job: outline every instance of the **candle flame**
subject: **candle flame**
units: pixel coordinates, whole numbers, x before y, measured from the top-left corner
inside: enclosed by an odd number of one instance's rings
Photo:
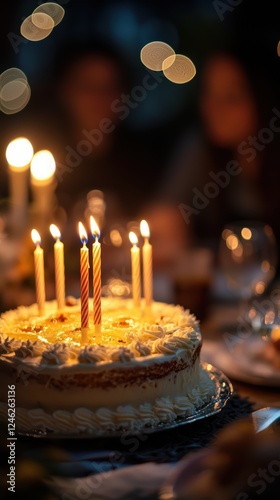
[[[150,236],[150,231],[149,226],[146,220],[142,220],[140,224],[140,230],[142,237],[147,238],[151,237]]]
[[[61,236],[61,233],[57,226],[53,224],[51,224],[49,228],[51,233],[51,234],[55,240],[60,240]]]
[[[132,245],[136,245],[138,244],[138,240],[137,236],[134,232],[130,231],[132,232],[129,232],[129,239],[132,244]]]
[[[32,158],[34,153],[32,145],[29,140],[23,137],[19,137],[10,142],[6,150],[6,158],[12,170],[23,170],[27,169]]]
[[[31,173],[32,177],[35,182],[44,183],[51,181],[55,173],[56,168],[56,164],[53,156],[51,152],[47,150],[41,150],[36,153],[33,157],[31,163]]]
[[[88,241],[88,236],[86,230],[84,226],[80,221],[78,225],[79,229],[79,233],[81,242],[85,245]]]
[[[90,225],[92,234],[94,237],[99,239],[100,235],[100,230],[93,216],[90,216]]]
[[[32,229],[31,234],[31,236],[33,243],[37,246],[41,244],[41,239],[40,235],[36,229]]]

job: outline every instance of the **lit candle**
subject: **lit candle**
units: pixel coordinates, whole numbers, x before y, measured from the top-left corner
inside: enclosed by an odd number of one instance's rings
[[[65,278],[64,255],[64,245],[61,241],[61,234],[59,230],[56,225],[52,224],[50,226],[50,231],[53,237],[56,241],[54,245],[54,252],[55,272],[56,294],[57,306],[58,310],[63,310],[65,303]]]
[[[45,304],[45,290],[44,267],[44,252],[40,245],[41,245],[41,238],[37,230],[33,229],[31,232],[31,237],[33,241],[36,246],[34,253],[35,280],[36,290],[36,295],[39,313],[40,315],[44,314]]]
[[[133,303],[135,307],[140,307],[141,299],[141,293],[140,270],[140,251],[137,245],[138,243],[138,238],[134,232],[130,232],[129,235],[130,242],[132,243],[131,254],[131,259],[132,281],[132,289]]]
[[[86,231],[82,223],[79,221],[79,232],[81,241],[83,245],[80,251],[80,279],[81,301],[81,343],[85,343],[87,340],[87,336],[89,328],[89,271],[89,254],[87,246],[86,246],[88,239]]]
[[[55,185],[54,178],[56,168],[56,164],[53,156],[51,152],[47,150],[41,150],[34,155],[32,159],[30,168],[31,172],[31,183],[35,206],[37,212],[44,216],[50,213],[53,207],[53,201]]]
[[[28,189],[29,165],[33,155],[33,149],[32,145],[28,139],[21,137],[10,142],[6,150],[6,156],[9,166],[10,195],[11,201],[11,220],[13,229],[18,233],[24,231],[26,224],[28,200]]]
[[[99,242],[100,232],[95,220],[91,215],[90,220],[91,231],[95,241],[92,246],[93,270],[93,296],[94,320],[96,341],[99,336],[100,338],[101,330],[101,274],[101,246]]]
[[[143,275],[144,291],[145,305],[149,307],[152,303],[153,297],[153,286],[152,263],[152,246],[149,241],[150,233],[148,223],[143,219],[140,224],[140,230],[141,234],[144,239],[144,244],[142,249],[143,267]]]

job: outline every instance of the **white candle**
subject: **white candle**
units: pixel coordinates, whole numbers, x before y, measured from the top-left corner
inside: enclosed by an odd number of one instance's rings
[[[79,232],[81,241],[83,245],[80,251],[80,277],[81,299],[81,343],[85,343],[87,341],[87,337],[89,328],[89,268],[89,254],[87,246],[86,246],[88,239],[86,231],[82,223],[79,221]]]
[[[6,150],[6,156],[9,166],[10,195],[11,203],[11,221],[13,230],[18,234],[24,231],[26,224],[27,217],[28,195],[29,165],[33,155],[33,149],[32,145],[28,139],[21,137],[10,142]]]
[[[65,303],[65,277],[64,254],[64,245],[61,241],[61,234],[59,230],[56,225],[52,224],[50,226],[50,231],[53,237],[56,241],[54,245],[54,253],[55,273],[56,293],[57,307],[59,311],[63,310]]]
[[[143,267],[143,276],[144,290],[145,306],[151,306],[153,299],[153,284],[152,261],[152,246],[149,241],[150,233],[148,223],[143,219],[140,224],[140,231],[143,238],[144,236],[144,244],[142,249]]]
[[[40,245],[41,245],[41,238],[37,230],[33,229],[31,233],[32,240],[36,246],[34,253],[35,282],[36,288],[36,295],[38,307],[39,314],[42,315],[44,314],[45,304],[45,290],[44,267],[44,252]]]
[[[140,250],[137,245],[138,243],[138,238],[134,232],[130,232],[129,235],[130,242],[132,243],[131,254],[131,260],[132,282],[132,291],[133,301],[134,307],[140,307],[141,301],[141,292],[140,269]]]
[[[96,340],[99,340],[101,335],[101,325],[102,321],[101,310],[101,246],[99,241],[100,235],[100,230],[95,220],[91,215],[90,220],[90,225],[92,234],[95,239],[95,241],[92,246],[93,270],[93,302],[94,318],[95,336]]]
[[[43,216],[49,215],[53,208],[53,202],[55,185],[54,176],[56,168],[56,164],[53,156],[51,152],[47,150],[40,150],[33,157],[30,168],[31,172],[31,182],[35,208],[38,213]]]

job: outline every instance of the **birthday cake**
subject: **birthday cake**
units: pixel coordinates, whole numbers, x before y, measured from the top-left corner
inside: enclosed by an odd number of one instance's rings
[[[8,407],[8,391],[15,393],[15,423],[17,432],[32,433],[54,433],[70,435],[81,433],[101,435],[116,431],[140,431],[145,428],[175,421],[180,417],[190,416],[210,401],[215,392],[215,384],[200,362],[200,353],[202,342],[198,321],[189,311],[177,306],[154,302],[148,312],[136,311],[130,299],[104,298],[102,302],[102,336],[96,340],[94,330],[90,331],[85,345],[81,345],[80,310],[80,301],[68,301],[62,313],[57,311],[56,301],[47,301],[44,316],[38,316],[37,306],[23,307],[4,313],[0,321],[0,419],[7,423]]]

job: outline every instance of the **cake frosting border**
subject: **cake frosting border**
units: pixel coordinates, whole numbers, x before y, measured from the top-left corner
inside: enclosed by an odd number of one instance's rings
[[[73,411],[59,409],[49,414],[41,408],[27,409],[20,407],[16,407],[16,431],[23,433],[49,433],[66,435],[73,434],[87,434],[96,436],[116,431],[143,432],[151,427],[155,428],[161,424],[172,423],[180,417],[186,417],[193,416],[217,394],[215,384],[208,372],[200,366],[201,374],[201,383],[197,389],[187,390],[184,396],[179,396],[174,398],[164,397],[157,398],[154,403],[143,403],[137,408],[132,405],[119,406],[115,411],[104,407],[95,411],[85,408],[78,408]],[[7,404],[0,402],[0,420],[7,417]]]

